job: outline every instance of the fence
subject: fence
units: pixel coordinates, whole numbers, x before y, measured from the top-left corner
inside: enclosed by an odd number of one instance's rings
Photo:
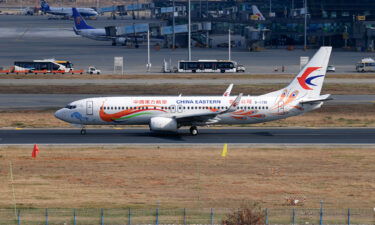
[[[228,209],[149,209],[57,209],[47,209],[11,209],[0,209],[0,225],[11,225],[72,225],[120,225],[153,224],[157,225],[166,224],[178,224],[182,225],[191,224],[221,224],[223,218],[233,210]],[[375,220],[374,209],[308,209],[296,208],[294,209],[289,208],[285,209],[264,209],[265,224],[302,224],[306,225],[317,224],[374,224]]]

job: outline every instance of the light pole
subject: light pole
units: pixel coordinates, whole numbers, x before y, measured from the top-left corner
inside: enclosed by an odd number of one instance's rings
[[[191,61],[191,2],[192,1],[188,0],[188,60]]]
[[[269,3],[269,16],[271,16],[272,8],[272,0],[270,0]]]
[[[150,72],[151,67],[150,56],[150,32],[148,29],[147,34],[147,54],[148,52],[147,67],[146,65],[147,69],[147,72]]]
[[[175,0],[173,0],[173,12],[172,16],[173,16],[172,20],[173,26],[172,24],[173,29],[172,27],[173,30],[172,37],[172,45],[173,45],[172,49],[175,49]]]
[[[230,62],[231,58],[231,31],[229,28],[228,33],[228,59]]]
[[[304,20],[304,50],[307,50],[307,0],[304,0],[304,9],[305,13]]]

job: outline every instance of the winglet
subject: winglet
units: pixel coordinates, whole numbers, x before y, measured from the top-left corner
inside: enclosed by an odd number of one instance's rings
[[[223,113],[233,112],[236,111],[237,107],[239,104],[242,97],[243,93],[240,93],[232,103],[228,109],[222,112]]]
[[[232,85],[231,83],[223,94],[224,97],[229,97],[231,93],[233,86],[233,82]]]

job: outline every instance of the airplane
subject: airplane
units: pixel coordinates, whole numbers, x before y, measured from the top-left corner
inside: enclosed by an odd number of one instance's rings
[[[253,15],[257,16],[257,20],[262,20],[262,21],[266,20],[265,18],[256,5],[252,5],[252,7]]]
[[[178,132],[178,128],[189,126],[191,135],[198,135],[198,126],[203,126],[219,124],[249,124],[262,123],[286,118],[303,114],[321,107],[325,101],[332,100],[329,94],[320,95],[332,49],[332,47],[321,47],[292,81],[285,88],[258,96],[245,96],[241,93],[237,96],[188,96],[142,96],[120,97],[105,97],[89,98],[71,102],[65,107],[55,112],[55,117],[61,120],[72,124],[81,127],[81,134],[86,134],[86,125],[148,125],[151,131],[160,132]]]
[[[94,40],[101,41],[112,41],[112,45],[114,46],[117,44],[126,45],[130,38],[126,37],[112,37],[107,35],[105,28],[95,28],[87,24],[83,17],[82,17],[80,13],[76,8],[72,8],[72,13],[75,25],[73,29],[76,34],[77,35]],[[132,40],[137,46],[138,44],[137,37],[141,37],[139,36],[134,36],[134,40]]]
[[[72,11],[72,7],[50,7],[48,3],[44,0],[41,0],[41,11],[48,14],[67,17],[72,17],[73,15]],[[98,12],[96,11],[92,8],[77,8],[78,11],[82,16],[87,17],[98,16]]]

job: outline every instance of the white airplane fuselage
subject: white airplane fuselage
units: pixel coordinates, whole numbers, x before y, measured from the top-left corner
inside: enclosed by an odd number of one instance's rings
[[[106,32],[104,28],[103,29],[99,28],[94,28],[96,29],[85,29],[79,30],[75,29],[75,33],[80,36],[95,40],[100,41],[107,41],[112,40],[112,39],[106,35]]]
[[[72,17],[72,8],[70,7],[49,7],[49,9],[44,11],[49,14],[63,16]],[[82,16],[87,17],[94,16],[98,16],[98,14],[94,9],[90,8],[77,8],[77,9]]]
[[[149,96],[144,97],[110,97],[90,98],[76,101],[69,104],[74,109],[63,108],[54,113],[57,118],[72,124],[93,125],[146,125],[150,123],[150,119],[154,117],[163,117],[172,118],[176,116],[181,116],[193,114],[208,113],[214,111],[223,111],[227,109],[236,97],[210,96],[185,96],[181,97]],[[320,107],[322,103],[314,105],[306,105],[302,106],[288,100],[277,102],[278,98],[244,96],[237,107],[236,111],[219,115],[213,119],[203,122],[198,121],[186,122],[185,126],[196,125],[223,124],[250,124],[259,123],[286,118],[304,113]]]

